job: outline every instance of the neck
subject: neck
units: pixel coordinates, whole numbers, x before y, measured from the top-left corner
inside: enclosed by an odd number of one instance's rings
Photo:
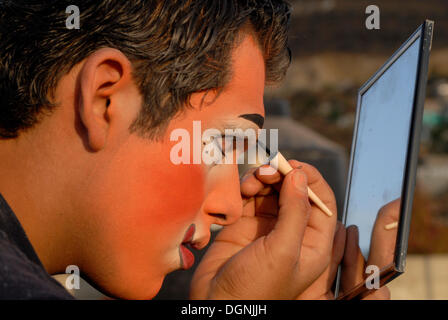
[[[48,273],[52,274],[63,271],[73,257],[66,254],[68,248],[66,224],[64,220],[65,213],[60,211],[60,203],[64,196],[64,189],[62,181],[58,181],[55,172],[60,164],[54,163],[52,159],[52,146],[48,143],[50,139],[40,139],[43,137],[36,137],[37,133],[31,134],[22,134],[18,139],[0,140],[0,187],[0,191],[16,215],[38,256]]]

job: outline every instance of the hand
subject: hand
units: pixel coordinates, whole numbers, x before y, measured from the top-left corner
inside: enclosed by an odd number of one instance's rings
[[[372,232],[368,261],[366,262],[358,245],[359,237],[359,232],[357,226],[350,226],[347,230],[347,238],[343,264],[343,270],[341,278],[341,290],[346,292],[351,289],[356,285],[365,281],[365,267],[369,265],[376,265],[381,269],[391,264],[394,260],[394,256],[397,232],[396,227],[387,231],[386,226],[398,221],[400,205],[400,199],[396,199],[382,207],[379,211]],[[370,291],[363,299],[390,299],[390,291],[385,285],[379,289]]]
[[[386,229],[387,226],[398,221],[400,205],[400,199],[396,199],[382,207],[379,211],[372,232],[368,261],[366,262],[362,254],[358,244],[359,240],[359,232],[357,226],[350,226],[347,231],[346,251],[344,257],[341,280],[341,291],[347,292],[355,286],[365,281],[365,267],[370,265],[374,265],[381,269],[391,264],[394,260],[394,256],[397,232],[397,228]],[[390,292],[386,285],[377,290],[371,290],[368,294],[364,296],[364,299],[390,299]]]
[[[331,289],[336,277],[338,266],[344,257],[343,269],[340,295],[365,281],[365,265],[377,265],[380,269],[390,264],[394,258],[395,245],[397,233],[397,229],[393,228],[388,230],[384,227],[399,220],[400,199],[396,199],[382,207],[377,216],[372,233],[368,262],[366,263],[358,244],[359,233],[356,226],[350,226],[347,232],[342,223],[338,221],[334,242],[332,258],[330,264],[322,275],[308,288],[297,299],[334,299],[334,294]],[[390,299],[390,292],[388,288],[384,286],[378,290],[371,291],[362,299]]]
[[[332,287],[336,277],[338,266],[344,258],[342,272],[340,295],[344,295],[344,290],[348,291],[364,281],[365,271],[365,261],[358,244],[358,230],[356,226],[351,226],[346,230],[342,223],[338,221],[335,236],[332,257],[330,264],[321,276],[297,298],[299,299],[314,300],[318,299],[333,300],[335,297],[332,291]],[[390,250],[385,250],[384,244],[390,246],[390,242],[382,240],[386,239],[380,236],[384,230],[384,222],[390,220],[389,212],[390,207],[385,207],[385,211],[380,212],[378,222],[374,227],[381,225],[381,231],[378,227],[379,232],[374,232],[375,236],[372,237],[372,243],[381,244],[384,246],[380,246],[372,245],[376,248],[369,256],[369,264],[376,263],[380,263],[378,257],[386,258],[389,264],[393,259],[393,250],[392,257],[389,256]],[[385,285],[378,290],[371,291],[362,298],[368,300],[378,299],[379,300],[390,299],[390,291]],[[387,236],[394,237],[393,232],[390,232]],[[378,266],[383,266],[387,264],[381,264]],[[385,220],[382,218],[389,217]]]
[[[395,247],[397,234],[397,227],[388,230],[385,226],[390,226],[393,222],[398,222],[400,210],[401,198],[399,198],[386,204],[379,211],[372,232],[368,263],[370,265],[377,265],[380,269],[392,263],[394,260]]]
[[[342,295],[361,283],[365,282],[365,275],[366,265],[371,265],[374,264],[380,267],[380,261],[375,261],[370,257],[375,257],[375,253],[371,251],[367,264],[364,257],[361,252],[359,245],[359,229],[355,226],[349,226],[347,229],[347,234],[346,245],[342,264],[341,283],[340,295]],[[362,298],[366,300],[383,300],[390,299],[390,291],[385,285],[376,290],[371,290]],[[393,261],[393,256],[389,262],[389,263]]]
[[[401,199],[399,198],[387,204],[380,209],[375,222],[372,234],[367,265],[375,265],[381,269],[391,264],[394,260],[395,247],[397,234],[397,227],[388,230],[386,227],[392,223],[398,222]],[[371,291],[362,299],[390,299],[390,291],[385,285],[379,289]]]
[[[336,222],[336,215],[329,217],[308,200],[307,185],[314,191],[332,212],[336,213],[336,204],[333,192],[317,170],[308,164],[293,161],[289,161],[294,170],[282,178],[278,172],[271,175],[260,175],[259,169],[252,170],[242,179],[241,190],[244,202],[243,215],[236,223],[223,228],[199,265],[192,280],[191,299],[294,299],[299,295],[325,271],[329,265],[333,243],[333,238]]]
[[[342,223],[338,220],[334,239],[331,260],[328,266],[319,278],[315,281],[301,294],[296,298],[299,300],[335,300],[334,294],[332,291],[332,287],[335,280],[339,264],[343,258],[346,238],[346,230]]]

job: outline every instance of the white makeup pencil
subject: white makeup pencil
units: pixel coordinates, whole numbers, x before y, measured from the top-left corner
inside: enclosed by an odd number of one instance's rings
[[[288,174],[293,169],[291,166],[281,153],[278,151],[275,155],[270,157],[270,162],[275,161],[273,160],[277,157],[278,159],[278,171],[284,175]],[[331,211],[309,187],[308,188],[308,193],[309,199],[311,199],[322,211],[330,217],[334,214]]]

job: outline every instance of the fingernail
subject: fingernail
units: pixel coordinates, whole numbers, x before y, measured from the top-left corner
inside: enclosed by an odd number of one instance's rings
[[[306,175],[298,170],[294,170],[294,174],[293,178],[295,186],[296,187],[298,191],[306,193],[307,191],[307,182]]]
[[[349,230],[350,228],[350,234],[355,237],[356,241],[357,244],[359,241],[359,229],[357,225],[351,225],[346,229]]]

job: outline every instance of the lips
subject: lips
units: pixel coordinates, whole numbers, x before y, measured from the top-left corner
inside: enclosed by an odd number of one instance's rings
[[[186,247],[191,245],[195,231],[195,225],[193,224],[189,226],[189,227],[185,234],[184,238],[179,248],[179,251],[181,263],[181,268],[186,270],[192,267],[194,263],[194,257],[193,253]]]

